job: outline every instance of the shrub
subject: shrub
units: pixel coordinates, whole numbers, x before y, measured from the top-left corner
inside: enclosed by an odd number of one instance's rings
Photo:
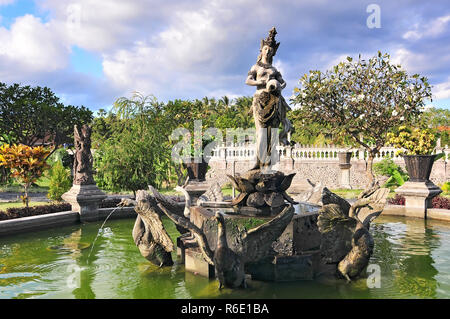
[[[446,198],[442,196],[437,196],[432,199],[432,208],[449,209],[450,209],[450,199]],[[405,197],[404,197],[400,195],[396,194],[395,197],[396,198],[388,199],[388,204],[395,205],[405,205]]]
[[[405,205],[405,197],[402,196],[398,194],[396,194],[394,198],[392,198],[388,199],[388,204],[395,205]]]
[[[4,211],[0,210],[0,220],[5,220],[18,218],[23,217],[33,216],[46,214],[59,212],[70,211],[72,206],[68,203],[57,203],[59,204],[44,205],[29,207],[9,208]],[[111,208],[116,207],[121,200],[117,198],[107,198],[98,206],[101,208]]]
[[[390,178],[386,181],[385,186],[388,187],[399,186],[403,185],[405,181],[409,180],[409,176],[403,171],[401,167],[394,163],[391,158],[385,158],[378,163],[374,164],[374,170],[376,174],[381,175],[387,176]]]
[[[44,205],[31,207],[9,208],[4,211],[0,211],[0,220],[5,220],[23,217],[39,215],[52,213],[66,211],[71,211],[71,205],[67,203],[60,203],[62,204]]]
[[[72,179],[69,170],[64,168],[64,167],[60,161],[57,161],[53,166],[50,172],[49,190],[47,196],[48,198],[56,201],[60,201],[62,200],[61,196],[71,188],[72,184]]]
[[[448,181],[444,183],[441,188],[442,189],[444,193],[449,193],[450,191],[450,181],[449,183]]]
[[[29,202],[28,195],[28,189],[43,173],[49,166],[46,162],[47,157],[51,153],[50,149],[45,148],[42,146],[31,147],[23,144],[15,145],[3,144],[0,148],[0,166],[1,166],[11,169],[11,176],[16,179],[24,185],[24,190],[25,194],[22,198],[27,207]]]
[[[432,199],[432,206],[433,208],[450,209],[450,200],[447,198],[440,196],[436,196],[436,197]]]
[[[434,149],[436,145],[436,137],[430,129],[426,129],[420,130],[418,127],[412,130],[405,126],[400,126],[397,135],[391,132],[387,134],[388,138],[389,138],[388,143],[392,144],[396,147],[406,149],[406,155],[422,155],[431,154]],[[398,154],[404,154],[404,151],[399,151]]]

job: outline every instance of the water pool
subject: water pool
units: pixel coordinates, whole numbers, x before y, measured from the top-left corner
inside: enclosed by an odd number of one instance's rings
[[[217,289],[218,281],[204,278],[184,271],[184,266],[177,263],[172,267],[160,269],[146,261],[139,253],[131,237],[134,220],[129,219],[108,221],[93,247],[93,243],[102,222],[54,229],[26,234],[0,238],[0,298],[208,298],[450,298],[450,223],[396,217],[380,216],[372,225],[371,229],[375,242],[375,250],[370,263],[378,265],[381,272],[381,288],[369,288],[365,277],[348,284],[344,281],[304,281],[281,283],[250,281],[248,290]],[[172,223],[164,220],[169,233],[174,240],[179,234]]]

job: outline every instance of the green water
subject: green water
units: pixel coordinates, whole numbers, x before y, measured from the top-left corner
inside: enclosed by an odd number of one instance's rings
[[[276,283],[250,281],[248,290],[217,290],[218,282],[185,272],[184,266],[176,263],[173,267],[160,269],[150,264],[139,253],[131,237],[134,219],[108,221],[93,248],[93,243],[101,223],[79,225],[8,237],[0,239],[0,298],[450,298],[450,223],[435,222],[397,217],[381,217],[374,222],[371,231],[375,240],[375,251],[370,263],[379,265],[381,272],[381,288],[369,288],[365,277],[348,284],[342,281],[325,282],[311,281]],[[175,239],[178,233],[171,223],[166,221],[170,235]]]

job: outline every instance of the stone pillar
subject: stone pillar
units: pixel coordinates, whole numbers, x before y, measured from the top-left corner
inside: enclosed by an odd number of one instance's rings
[[[98,211],[100,202],[108,196],[97,187],[93,177],[93,171],[92,167],[93,163],[93,159],[90,147],[91,147],[91,141],[90,137],[91,133],[91,128],[87,125],[83,125],[80,131],[76,125],[74,127],[74,142],[75,148],[73,172],[74,177],[72,188],[61,196],[66,201],[71,204],[72,210],[79,213],[81,222],[96,221],[99,219],[99,213]]]
[[[353,152],[340,152],[338,153],[339,161],[340,175],[339,184],[341,188],[348,189],[352,189],[352,187],[350,183],[350,170],[351,166],[350,161],[352,153]]]
[[[423,218],[427,218],[426,217],[427,208],[431,208],[432,198],[436,196],[442,192],[440,188],[430,181],[429,180],[424,182],[413,182],[407,181],[401,186],[395,190],[396,193],[405,197],[405,209],[408,210],[408,216]]]
[[[83,222],[95,221],[99,220],[99,204],[108,196],[98,188],[95,184],[85,185],[76,185],[74,184],[70,190],[62,195],[62,198],[66,201],[72,205],[72,211],[77,211],[80,215],[80,221]]]

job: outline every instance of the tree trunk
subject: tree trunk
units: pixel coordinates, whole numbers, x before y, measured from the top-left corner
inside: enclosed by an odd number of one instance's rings
[[[26,207],[29,207],[29,203],[28,192],[29,185],[28,183],[24,185],[24,200]]]
[[[368,158],[367,163],[366,172],[368,179],[368,185],[371,185],[373,182],[375,178],[373,172],[373,161],[376,153],[369,151],[368,154]]]

